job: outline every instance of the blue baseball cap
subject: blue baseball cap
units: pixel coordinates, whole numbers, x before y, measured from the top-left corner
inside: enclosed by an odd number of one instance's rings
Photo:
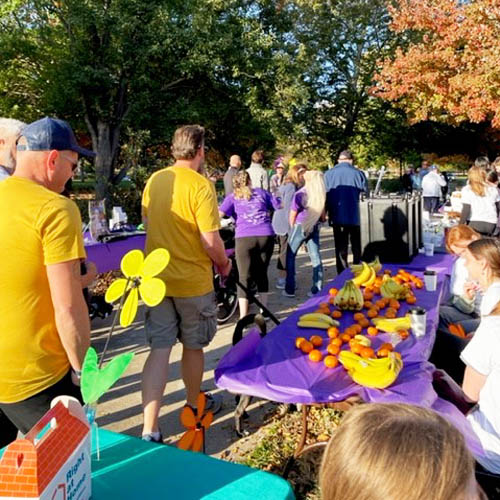
[[[30,124],[23,128],[20,135],[26,139],[27,144],[17,144],[17,151],[45,151],[56,150],[60,151],[67,150],[73,151],[81,155],[89,157],[95,157],[96,153],[87,149],[80,147],[77,142],[74,134],[69,124],[65,121],[49,117],[45,117]]]

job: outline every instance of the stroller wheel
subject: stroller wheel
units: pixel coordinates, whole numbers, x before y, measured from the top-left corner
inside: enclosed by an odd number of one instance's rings
[[[227,288],[222,288],[217,291],[217,300],[218,304],[217,321],[220,325],[226,322],[234,315],[238,306],[238,302],[237,297],[236,288],[230,287],[225,287]]]

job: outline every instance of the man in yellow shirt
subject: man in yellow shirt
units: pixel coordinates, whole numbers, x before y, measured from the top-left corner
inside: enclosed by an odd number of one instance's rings
[[[166,285],[166,297],[160,305],[146,311],[145,327],[146,337],[151,349],[143,371],[142,390],[144,417],[143,439],[158,442],[163,441],[158,424],[158,417],[168,376],[168,367],[171,348],[178,338],[183,345],[182,374],[187,394],[187,404],[195,409],[204,370],[203,348],[207,346],[215,334],[217,326],[216,320],[217,306],[213,289],[213,278],[212,265],[216,265],[223,276],[228,276],[232,263],[226,256],[224,246],[219,234],[220,223],[215,189],[211,182],[199,173],[204,161],[204,129],[196,124],[178,128],[173,136],[172,153],[176,161],[173,166],[159,171],[151,176],[144,189],[142,205],[143,219],[147,230],[146,247],[147,254],[157,248],[166,248],[171,254],[170,262],[161,276]],[[207,395],[208,405],[215,412],[220,409],[221,402],[218,397]]]
[[[90,328],[88,312],[82,293],[80,277],[80,259],[85,258],[79,210],[74,202],[60,195],[77,165],[79,154],[94,156],[92,152],[79,147],[70,126],[63,121],[45,117],[25,127],[18,141],[16,170],[12,176],[0,183],[0,356],[0,409],[13,425],[10,429],[1,428],[2,437],[14,428],[26,433],[50,407],[51,400],[58,395],[71,395],[80,399],[79,376],[84,356],[90,344]]]

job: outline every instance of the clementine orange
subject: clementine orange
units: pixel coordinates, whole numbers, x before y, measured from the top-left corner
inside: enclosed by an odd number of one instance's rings
[[[339,347],[343,345],[343,340],[339,337],[337,338],[333,338],[335,339],[331,340],[330,345],[334,345],[339,346]]]
[[[338,289],[334,288],[330,288],[329,291],[329,295],[333,297],[335,297],[337,295],[338,291]]]
[[[311,352],[312,351],[314,347],[312,343],[306,340],[301,343],[300,348],[302,351],[302,352],[306,353],[306,354]]]
[[[375,356],[375,352],[373,348],[369,347],[363,347],[360,351],[360,353],[361,357],[366,358],[374,358]]]
[[[296,348],[300,349],[301,348],[301,344],[307,340],[303,337],[297,337],[295,340],[295,344]]]
[[[327,352],[332,355],[337,355],[340,351],[340,346],[332,344],[329,344],[327,347]]]
[[[314,362],[319,362],[321,361],[323,357],[321,352],[319,350],[315,349],[314,349],[309,352],[309,359]]]
[[[337,366],[338,366],[339,361],[338,360],[335,356],[329,355],[324,358],[324,365],[329,368],[334,368]]]
[[[332,317],[336,319],[341,318],[342,316],[342,312],[339,310],[334,310],[331,314]]]
[[[340,332],[339,333],[339,329],[337,327],[331,326],[333,327],[329,327],[327,331],[328,336],[333,339],[338,337]]]
[[[323,341],[322,337],[318,335],[314,335],[310,337],[309,340],[313,345],[313,346],[318,347],[322,345]]]
[[[372,326],[371,326],[367,328],[367,331],[368,335],[372,336],[376,336],[378,333],[378,329],[376,327]]]

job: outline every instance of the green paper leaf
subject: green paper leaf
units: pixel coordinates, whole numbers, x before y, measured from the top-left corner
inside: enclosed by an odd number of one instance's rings
[[[134,353],[124,353],[114,358],[106,364],[103,368],[99,370],[98,365],[98,357],[94,348],[90,347],[86,354],[82,369],[81,384],[81,390],[83,399],[86,404],[90,404],[94,403],[113,386],[113,385],[122,375],[134,357]]]

